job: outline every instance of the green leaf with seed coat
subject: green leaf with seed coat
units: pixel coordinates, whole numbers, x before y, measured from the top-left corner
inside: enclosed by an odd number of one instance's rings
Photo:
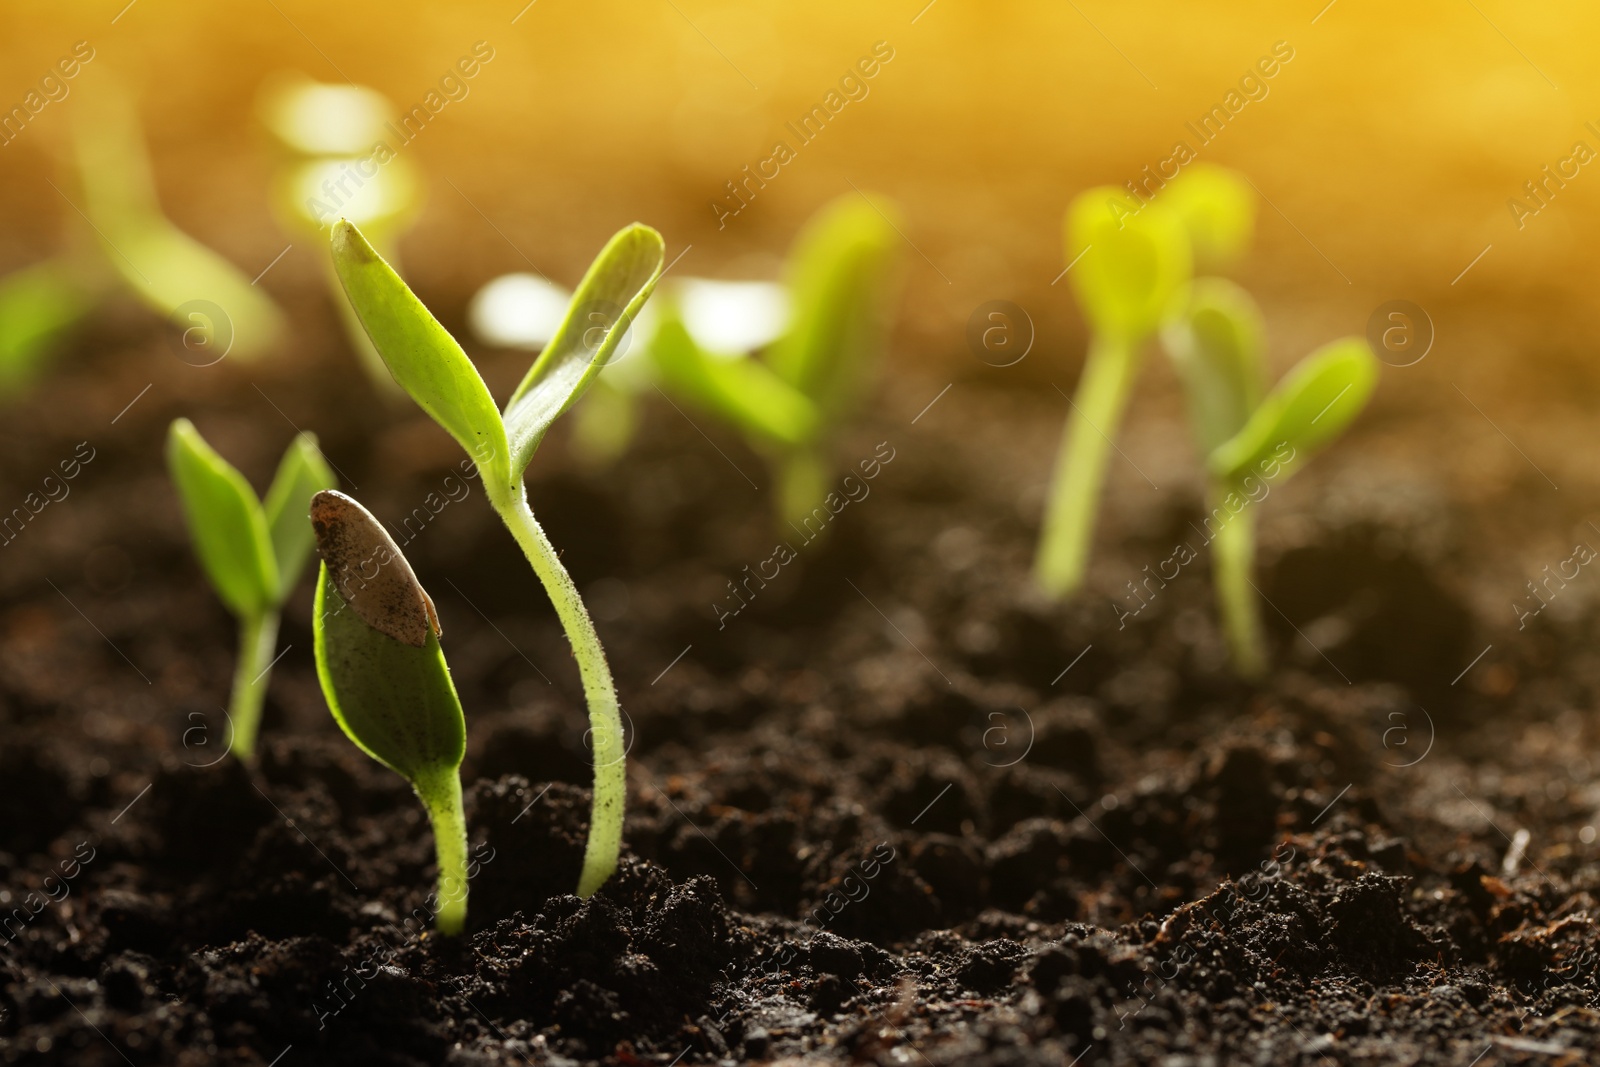
[[[429,628],[423,647],[413,647],[373,628],[349,607],[329,578],[325,563],[319,569],[314,621],[316,665],[325,698],[339,727],[362,751],[414,782],[459,766],[465,751],[465,718],[437,637]]]

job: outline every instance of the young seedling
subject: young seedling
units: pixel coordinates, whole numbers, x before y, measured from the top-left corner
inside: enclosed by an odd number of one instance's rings
[[[234,750],[246,761],[253,758],[261,713],[274,656],[281,609],[308,560],[313,542],[300,512],[312,495],[337,483],[310,434],[301,433],[286,450],[264,502],[260,500],[242,475],[206,443],[188,419],[179,418],[170,425],[166,457],[196,551],[215,592],[240,622],[240,642],[229,712]]]
[[[1066,215],[1065,242],[1071,282],[1090,326],[1090,347],[1062,441],[1052,485],[1049,492],[1034,574],[1046,593],[1059,599],[1078,591],[1085,577],[1101,490],[1111,449],[1140,365],[1142,344],[1159,326],[1171,301],[1191,275],[1191,252],[1181,218],[1156,199],[1133,212],[1123,191],[1109,186],[1089,190],[1074,200]]]
[[[1332,342],[1300,361],[1268,394],[1266,390],[1262,317],[1253,300],[1240,287],[1222,278],[1196,280],[1179,315],[1163,330],[1163,340],[1185,387],[1191,424],[1209,476],[1207,539],[1214,546],[1213,573],[1220,614],[1237,672],[1255,678],[1265,671],[1266,657],[1255,588],[1252,582],[1256,515],[1251,508],[1316,452],[1337,437],[1364,408],[1377,379],[1378,363],[1365,342],[1354,337]]]
[[[595,766],[592,818],[577,893],[587,898],[611,876],[618,862],[626,794],[623,730],[614,684],[600,639],[572,580],[529,506],[523,477],[528,464],[552,423],[578,400],[602,370],[661,276],[664,245],[658,232],[636,223],[615,235],[593,263],[575,293],[565,320],[500,412],[466,353],[351,223],[342,219],[332,230],[332,260],[351,303],[396,382],[468,452],[477,466],[487,498],[523,551],[550,598],[570,642],[579,667],[589,709]]]
[[[465,720],[439,641],[441,632],[434,607],[400,550],[382,525],[354,499],[332,490],[317,493],[310,502],[311,525],[321,559],[313,620],[317,672],[326,701],[338,726],[362,751],[409,780],[426,810],[435,835],[439,880],[434,905],[437,929],[444,934],[460,934],[465,922],[467,894],[467,837],[459,769],[465,750]]]
[[[1060,599],[1079,590],[1086,573],[1101,490],[1111,449],[1140,365],[1143,342],[1157,330],[1190,278],[1195,263],[1217,267],[1234,260],[1248,243],[1254,224],[1253,192],[1244,178],[1218,165],[1194,164],[1142,202],[1113,187],[1097,187],[1078,196],[1066,216],[1066,250],[1073,287],[1090,325],[1091,345],[1060,451],[1036,561],[1036,578],[1047,593]]]
[[[143,301],[183,331],[184,344],[210,363],[227,355],[246,360],[267,352],[284,332],[282,315],[266,293],[229,262],[176,227],[162,212],[136,114],[123,93],[88,94],[76,105],[75,152],[84,215],[93,228],[109,265]]]
[[[650,349],[665,385],[680,397],[738,427],[777,470],[776,507],[783,520],[801,521],[826,494],[830,467],[823,450],[829,434],[851,411],[883,346],[885,317],[900,241],[891,219],[894,205],[851,193],[823,207],[803,228],[785,268],[791,325],[757,360],[742,353],[713,353],[698,344],[676,314],[665,314]]]

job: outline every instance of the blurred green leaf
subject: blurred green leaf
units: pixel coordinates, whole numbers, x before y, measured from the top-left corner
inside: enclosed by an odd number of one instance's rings
[[[505,424],[512,451],[511,470],[519,479],[551,424],[582,396],[613,356],[637,314],[654,289],[664,266],[664,244],[657,230],[636,223],[615,234],[593,262],[573,296],[564,320],[518,387],[505,408]]]
[[[792,447],[810,440],[820,427],[820,419],[814,403],[761,362],[750,358],[720,358],[707,353],[695,342],[677,316],[664,318],[653,341],[652,352],[664,382],[678,395],[728,421],[758,439]]]
[[[207,444],[189,420],[180,418],[170,425],[167,449],[168,463],[196,550],[210,581],[224,603],[239,617],[252,617],[275,606],[278,601],[279,575],[265,516],[256,495],[242,475]]]
[[[1182,223],[1159,202],[1136,206],[1122,189],[1103,185],[1080,194],[1068,209],[1065,225],[1065,249],[1071,283],[1093,331],[1129,342],[1139,341],[1158,328],[1174,297],[1191,277],[1191,255]]]
[[[331,242],[335,269],[360,320],[396,381],[428,414],[456,439],[483,471],[501,488],[511,484],[511,470],[506,432],[498,410],[482,378],[461,347],[350,222],[342,220],[333,227]]]
[[[137,117],[131,105],[120,93],[87,94],[78,107],[74,130],[79,179],[85,198],[84,211],[113,269],[156,311],[187,332],[199,324],[209,331],[206,340],[236,358],[250,359],[270,349],[284,332],[282,316],[270,298],[230,262],[174,226],[161,211]]]
[[[1253,234],[1256,208],[1254,188],[1239,173],[1215,164],[1196,163],[1186,168],[1160,193],[1162,205],[1180,218],[1186,230],[1196,260],[1207,265],[1224,265],[1238,258],[1248,245]]]
[[[1179,301],[1181,309],[1163,329],[1163,341],[1184,383],[1190,416],[1202,453],[1207,455],[1239,431],[1260,402],[1264,389],[1264,323],[1259,308],[1245,290],[1224,278],[1205,278],[1195,281]]]
[[[892,221],[899,213],[891,201],[851,192],[836,199],[813,215],[796,239],[786,265],[786,283],[791,299],[791,328],[767,351],[767,363],[786,381],[815,402],[820,411],[833,418],[848,404],[882,345],[888,299],[901,239]]]
[[[76,275],[68,261],[59,258],[44,261],[0,278],[0,395],[32,380],[51,348],[65,331],[81,319],[93,304],[93,295]]]
[[[314,543],[314,534],[306,517],[310,500],[318,491],[337,486],[337,479],[320,452],[315,435],[301,432],[291,443],[282,458],[263,505],[278,572],[279,587],[276,599],[281,602],[293,588],[310,556]]]
[[[1328,344],[1299,362],[1276,386],[1239,432],[1216,449],[1207,462],[1213,476],[1225,482],[1235,482],[1246,476],[1281,468],[1278,478],[1286,477],[1345,429],[1364,408],[1377,382],[1378,362],[1363,339],[1346,338]]]
[[[438,638],[429,628],[423,647],[412,647],[373,628],[346,604],[322,564],[319,568],[313,623],[318,676],[332,715],[347,737],[370,756],[415,783],[433,781],[459,767],[465,751],[465,720]]]

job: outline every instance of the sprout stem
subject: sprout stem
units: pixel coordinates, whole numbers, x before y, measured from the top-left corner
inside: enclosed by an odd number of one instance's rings
[[[1258,678],[1265,673],[1266,658],[1256,593],[1250,579],[1253,568],[1255,535],[1254,520],[1247,507],[1219,527],[1213,540],[1213,577],[1225,634],[1239,675],[1248,679]],[[1223,492],[1214,490],[1213,498],[1223,496]]]
[[[1119,337],[1098,334],[1093,340],[1059,452],[1055,475],[1047,503],[1041,542],[1035,568],[1036,578],[1047,593],[1058,600],[1077,591],[1085,577],[1100,494],[1110,453],[1133,383],[1138,363],[1135,343]]]
[[[440,934],[458,935],[464,927],[467,905],[467,835],[459,768],[452,767],[433,776],[421,777],[412,783],[427,812],[434,832],[439,875],[435,922]]]
[[[777,508],[782,519],[790,523],[802,523],[823,501],[828,491],[826,466],[817,451],[809,446],[804,446],[780,458],[777,474],[778,482],[776,490]]]
[[[256,616],[241,618],[239,649],[229,711],[234,751],[247,762],[253,759],[265,695],[268,687],[279,625],[279,613],[267,609]]]
[[[554,605],[577,660],[589,710],[595,773],[590,830],[577,892],[580,897],[590,897],[615,871],[620,851],[626,798],[626,776],[623,728],[614,684],[601,642],[576,587],[529,506],[524,485],[516,485],[507,500],[496,494],[490,500],[528,559]]]

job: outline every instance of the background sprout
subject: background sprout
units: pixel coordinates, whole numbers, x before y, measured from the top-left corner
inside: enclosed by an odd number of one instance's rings
[[[442,934],[460,934],[465,922],[467,893],[467,837],[459,770],[465,751],[465,721],[439,641],[441,633],[434,607],[397,545],[380,523],[355,500],[336,491],[322,491],[310,500],[310,525],[321,556],[313,621],[317,675],[332,715],[347,737],[368,755],[408,779],[425,807],[434,832],[439,873],[435,923]]]
[[[371,244],[398,270],[400,237],[413,225],[423,203],[422,184],[415,168],[405,159],[396,157],[388,145],[394,110],[388,98],[369,87],[318,82],[294,73],[270,80],[261,93],[259,114],[282,148],[282,161],[273,194],[274,210],[287,230],[318,242],[326,240],[332,223],[343,217],[359,225]],[[396,385],[344,295],[332,269],[325,274],[347,335],[368,376],[384,394],[398,395]]]
[[[1222,267],[1234,262],[1248,246],[1253,235],[1255,216],[1255,191],[1243,176],[1227,168],[1212,164],[1198,163],[1186,168],[1160,192],[1162,205],[1180,218],[1184,225],[1196,264],[1203,267]]]
[[[1083,584],[1106,465],[1139,365],[1141,344],[1158,328],[1172,300],[1190,278],[1191,258],[1183,221],[1158,200],[1135,207],[1121,189],[1107,186],[1086,191],[1073,201],[1066,215],[1065,242],[1071,282],[1090,326],[1090,349],[1073,402],[1047,502],[1035,572],[1042,589],[1058,599],[1074,592]]]
[[[708,351],[705,344],[719,342],[709,330],[699,340],[684,324],[694,304],[723,297],[690,287],[682,293],[678,312],[665,315],[650,350],[665,385],[678,396],[738,427],[776,469],[778,484],[774,502],[784,520],[796,521],[810,512],[824,495],[830,466],[822,454],[825,437],[850,413],[884,344],[886,314],[900,238],[890,219],[895,213],[892,203],[851,193],[824,206],[806,223],[792,250],[784,273],[790,324],[759,359]],[[718,333],[737,338],[776,307],[771,293],[745,292],[753,307],[729,318]]]
[[[470,453],[478,469],[488,500],[516,540],[551,599],[578,662],[589,710],[595,765],[592,818],[578,892],[587,898],[614,872],[620,849],[626,790],[622,724],[614,685],[599,636],[576,588],[528,504],[523,472],[551,424],[578,400],[608,362],[661,275],[664,247],[658,232],[636,223],[615,235],[592,264],[578,288],[563,323],[510,398],[502,414],[464,351],[350,222],[341,219],[332,232],[332,261],[354,308],[398,384]]]
[[[1299,362],[1265,398],[1264,329],[1259,309],[1245,291],[1225,279],[1209,278],[1194,282],[1183,310],[1163,332],[1163,340],[1184,384],[1192,428],[1206,464],[1209,484],[1206,528],[1209,541],[1214,545],[1213,574],[1223,626],[1238,673],[1256,678],[1266,670],[1266,659],[1256,593],[1252,583],[1256,518],[1251,508],[1322,447],[1338,436],[1363,409],[1377,380],[1378,364],[1365,342],[1354,337],[1332,342]]]
[[[285,452],[264,502],[259,500],[243,476],[208,445],[187,418],[171,423],[166,456],[196,551],[214,591],[240,622],[240,641],[229,712],[234,746],[242,760],[253,758],[262,707],[270,675],[282,607],[310,556],[313,540],[299,513],[314,493],[336,484],[311,434],[300,433]]]
[[[231,263],[174,226],[161,211],[137,116],[125,96],[111,91],[85,95],[75,108],[74,146],[84,214],[97,234],[109,265],[148,305],[184,331],[185,344],[192,349],[215,347],[212,363],[226,355],[248,360],[268,351],[284,332],[283,317],[269,297]]]
[[[93,267],[63,253],[0,278],[0,397],[10,394],[33,380],[57,339],[84,317],[100,294]]]

